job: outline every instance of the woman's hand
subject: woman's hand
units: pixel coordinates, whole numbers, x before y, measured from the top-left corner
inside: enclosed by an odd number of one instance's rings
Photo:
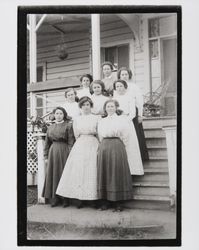
[[[45,159],[45,163],[47,166],[48,160],[48,159]]]

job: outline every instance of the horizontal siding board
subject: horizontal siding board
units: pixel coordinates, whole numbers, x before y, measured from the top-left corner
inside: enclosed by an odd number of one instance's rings
[[[74,48],[68,48],[68,53],[71,54],[71,53],[75,53],[83,51],[89,50],[89,45],[81,45],[83,46],[79,46]],[[43,58],[47,58],[51,56],[55,56],[57,55],[56,48],[54,51],[50,52],[46,52],[39,54],[38,55],[38,59]]]
[[[132,37],[133,35],[130,29],[126,26],[122,27],[124,28],[118,28],[116,27],[113,29],[101,32],[100,34],[101,38],[107,37],[110,36],[114,36],[116,35],[129,33]]]
[[[64,72],[68,72],[72,70],[78,70],[82,69],[89,68],[89,63],[80,63],[82,64],[77,64],[69,66],[58,67],[50,68],[51,69],[47,68],[47,74],[50,74]]]
[[[63,43],[69,48],[72,48],[84,45],[89,45],[90,41],[89,42],[89,38],[81,40],[78,41],[70,42],[66,43],[68,42]],[[48,52],[53,51],[56,47],[57,46],[60,44],[60,41],[56,41],[56,43],[49,45],[45,47],[39,48],[37,50],[38,54],[42,53],[43,52]]]
[[[47,64],[47,68],[50,69],[54,68],[67,66],[74,65],[81,63],[89,63],[89,57],[81,57],[83,58],[73,59],[61,61],[51,62]]]
[[[114,29],[117,27],[118,28],[126,27],[126,25],[123,21],[119,20],[117,21],[105,24],[102,24],[100,27],[100,28],[102,32],[107,30]]]
[[[112,36],[101,38],[101,43],[103,47],[104,42],[105,43],[113,42],[121,40],[132,39],[132,34],[128,33],[124,34],[121,34],[113,36]]]
[[[70,53],[68,59],[67,57],[68,62],[70,59],[74,59],[78,58],[76,59],[83,57],[87,57],[87,59],[89,55],[88,54],[88,50],[85,50],[85,51]],[[55,56],[51,56],[47,58],[42,58],[38,59],[38,62],[45,62],[45,61],[49,63],[54,62],[52,63],[60,62],[60,60],[56,54]]]
[[[115,22],[119,20],[122,20],[115,14],[111,14],[107,13],[109,14],[102,14],[100,20],[100,24],[107,24],[111,22]]]
[[[75,76],[81,76],[81,75],[89,72],[89,68],[80,70],[76,71],[78,70],[73,71],[60,73],[54,74],[48,74],[47,76],[47,80],[50,80],[55,79],[68,77]]]
[[[61,40],[59,36],[54,37],[50,36],[42,37],[41,39],[38,35],[38,48],[40,48],[55,44]],[[78,41],[76,42],[86,39],[88,39],[90,35],[89,32],[84,32],[86,33],[73,34],[67,35],[65,41],[71,43],[69,42],[74,42]]]

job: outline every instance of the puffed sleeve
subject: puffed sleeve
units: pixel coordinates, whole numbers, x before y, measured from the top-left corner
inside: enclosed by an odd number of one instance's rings
[[[49,149],[52,143],[52,141],[49,136],[49,128],[48,128],[45,140],[44,153],[44,158],[47,159],[48,157],[48,155]]]
[[[68,137],[67,135],[68,139],[68,143],[69,149],[70,151],[75,141],[75,138],[73,128],[72,123],[69,123],[68,126],[68,130],[67,128]]]

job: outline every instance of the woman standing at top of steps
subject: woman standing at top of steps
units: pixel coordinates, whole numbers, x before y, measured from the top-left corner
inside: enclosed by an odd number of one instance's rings
[[[122,80],[116,80],[113,85],[114,91],[114,99],[116,99],[117,100],[119,104],[119,108],[123,111],[123,114],[127,117],[131,130],[129,134],[129,139],[127,143],[126,144],[126,148],[128,159],[130,170],[132,175],[143,175],[144,173],[143,166],[141,158],[139,146],[134,126],[132,122],[132,120],[135,116],[136,111],[135,110],[135,102],[131,95],[130,91],[128,91],[128,86],[126,82]]]
[[[144,132],[142,124],[143,116],[143,96],[139,87],[132,81],[132,77],[133,75],[131,70],[125,67],[121,67],[118,71],[117,75],[119,80],[120,79],[126,81],[128,86],[128,92],[129,90],[131,96],[134,100],[136,109],[136,114],[134,118],[133,117],[133,121],[135,128],[139,144],[141,156],[143,162],[149,160],[148,149],[147,151],[145,136],[144,137]]]
[[[113,71],[113,66],[111,62],[107,61],[103,63],[102,66],[103,79],[101,80],[104,82],[106,94],[108,96],[113,96],[113,85],[114,81],[118,78],[117,77],[112,71]]]

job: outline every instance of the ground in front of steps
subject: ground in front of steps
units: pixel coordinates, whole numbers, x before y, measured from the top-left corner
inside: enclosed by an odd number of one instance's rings
[[[174,211],[170,211],[135,209],[126,209],[122,212],[117,212],[115,213],[110,209],[106,211],[100,211],[91,207],[85,207],[81,209],[78,209],[73,205],[64,209],[60,206],[52,208],[48,205],[38,205],[35,193],[35,188],[28,188],[27,213],[27,239],[32,240],[125,240],[170,239],[176,239],[176,214]]]

